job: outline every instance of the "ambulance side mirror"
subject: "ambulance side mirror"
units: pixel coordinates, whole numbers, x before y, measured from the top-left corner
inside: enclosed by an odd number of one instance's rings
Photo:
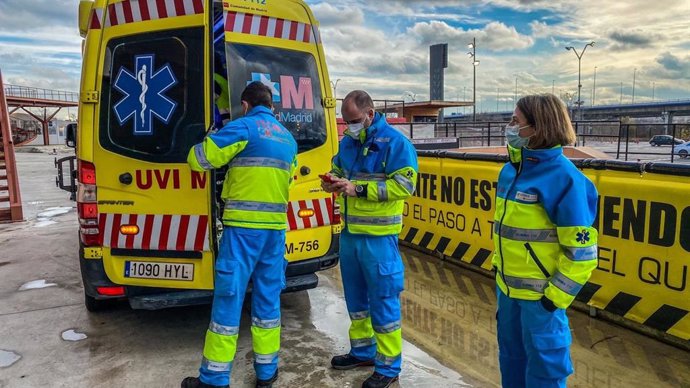
[[[76,131],[77,133],[77,124],[71,123],[73,124],[68,124],[65,129],[65,143],[68,147],[73,148],[75,148],[77,140],[76,141],[77,136]]]
[[[85,37],[88,31],[89,23],[92,9],[93,5],[93,1],[87,0],[82,0],[79,4],[79,31],[81,37]]]

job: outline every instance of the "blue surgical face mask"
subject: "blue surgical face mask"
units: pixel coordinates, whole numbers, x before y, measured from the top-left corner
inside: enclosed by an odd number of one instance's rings
[[[531,136],[529,137],[520,137],[519,133],[521,129],[529,127],[531,125],[528,125],[521,127],[517,125],[507,125],[505,128],[505,136],[507,141],[509,145],[517,149],[519,149],[527,146],[529,142]]]

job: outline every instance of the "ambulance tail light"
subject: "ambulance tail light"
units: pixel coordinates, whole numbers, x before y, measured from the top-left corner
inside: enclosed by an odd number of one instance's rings
[[[332,196],[333,206],[332,223],[334,225],[338,225],[341,223],[341,219],[340,206],[336,199],[337,199],[337,197],[334,193]]]
[[[80,226],[80,238],[82,243],[86,246],[95,246],[100,245],[101,238],[98,222],[99,212],[98,214],[96,176],[95,166],[91,163],[78,160],[78,179],[77,202],[77,207]]]

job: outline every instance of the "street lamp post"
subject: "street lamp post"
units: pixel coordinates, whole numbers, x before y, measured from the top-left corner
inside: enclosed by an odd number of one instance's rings
[[[335,82],[331,81],[330,82],[334,92],[334,97],[337,101],[337,86],[339,82],[342,79],[337,79]]]
[[[634,68],[633,82],[632,91],[632,104],[634,104],[635,98],[635,90],[636,72],[637,68]]]
[[[473,37],[473,41],[467,45],[473,51],[467,52],[468,56],[472,59],[473,63],[473,122],[476,122],[476,69],[480,62],[476,59],[476,38]]]
[[[569,46],[564,48],[569,51],[572,50],[575,54],[578,59],[578,98],[577,103],[578,109],[578,113],[580,120],[582,119],[581,104],[582,106],[581,95],[581,59],[585,52],[588,46],[594,47],[592,46],[596,43],[593,41],[584,46],[581,52],[579,54],[574,47]]]
[[[518,86],[518,76],[516,73],[515,83],[514,100],[515,105],[517,103],[517,99],[518,93],[517,94]]]
[[[594,106],[594,101],[596,101],[597,95],[597,68],[598,67],[594,66],[594,87],[592,87],[592,106]]]
[[[653,82],[652,97],[652,102],[656,101],[655,100],[655,82]]]

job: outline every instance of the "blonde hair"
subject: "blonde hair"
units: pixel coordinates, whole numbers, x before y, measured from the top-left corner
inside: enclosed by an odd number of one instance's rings
[[[534,128],[535,133],[530,139],[528,147],[534,149],[545,149],[560,145],[564,146],[574,144],[576,140],[576,134],[572,126],[566,105],[559,98],[551,93],[536,95],[530,95],[520,98],[517,103],[517,108],[523,113],[528,123]]]

